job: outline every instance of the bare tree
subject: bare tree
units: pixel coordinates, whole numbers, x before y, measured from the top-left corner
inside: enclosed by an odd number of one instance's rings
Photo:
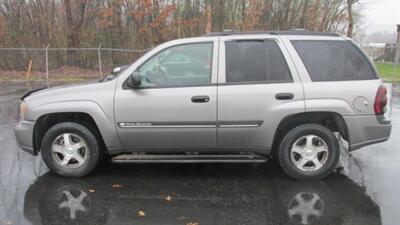
[[[49,44],[54,47],[67,47],[71,48],[86,47],[97,47],[101,42],[103,47],[144,49],[174,38],[196,36],[212,31],[220,31],[224,29],[247,30],[282,30],[302,27],[311,30],[345,32],[352,37],[356,11],[353,6],[360,0],[223,0],[0,0],[0,47],[43,47]],[[93,66],[97,56],[70,51],[66,53],[59,53],[51,57],[54,64],[63,62],[67,59],[69,65]],[[125,61],[124,57],[110,54],[112,59],[109,64],[118,64]],[[16,63],[20,60],[10,58],[9,62]],[[14,57],[24,57],[22,54]],[[4,60],[0,60],[0,67]],[[24,63],[20,67],[27,67]]]
[[[74,2],[76,5],[76,10],[78,13],[77,15],[73,15],[73,11],[74,11],[72,3],[70,0],[63,0],[64,3],[66,19],[68,43],[68,48],[76,48],[80,47],[80,40],[81,30],[85,20],[85,15],[87,3],[86,0],[79,0]],[[68,61],[72,64],[76,64],[80,61],[79,56],[76,51],[68,51]]]
[[[347,0],[348,19],[348,26],[347,35],[348,37],[352,37],[353,35],[353,26],[354,28],[353,14],[352,10],[353,8],[354,0]]]

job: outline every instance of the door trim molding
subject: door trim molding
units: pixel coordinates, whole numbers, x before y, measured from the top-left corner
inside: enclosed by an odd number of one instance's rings
[[[145,121],[147,122],[118,122],[118,126],[121,128],[215,128],[216,126],[215,122],[164,122],[154,122],[148,121],[150,122]]]
[[[263,121],[259,120],[249,120],[245,121],[219,121],[217,122],[217,126],[221,128],[243,128],[260,127],[263,123]]]
[[[211,122],[207,121],[203,122],[153,122],[149,121],[143,122],[118,122],[118,127],[123,128],[247,128],[260,127],[263,123],[263,121],[257,121],[225,121]]]

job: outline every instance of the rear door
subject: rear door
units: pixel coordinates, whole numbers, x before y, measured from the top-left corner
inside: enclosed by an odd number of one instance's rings
[[[264,150],[270,149],[275,131],[280,121],[287,115],[304,111],[303,90],[297,73],[284,46],[278,37],[269,35],[246,35],[239,37],[220,37],[220,48],[218,86],[218,139],[217,143],[218,147],[228,149],[239,148],[251,150],[259,149]]]

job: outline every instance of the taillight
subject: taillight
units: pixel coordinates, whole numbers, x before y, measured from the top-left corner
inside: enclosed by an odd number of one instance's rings
[[[378,89],[375,99],[374,106],[374,110],[376,115],[382,115],[385,113],[385,109],[387,104],[387,89],[382,84]]]

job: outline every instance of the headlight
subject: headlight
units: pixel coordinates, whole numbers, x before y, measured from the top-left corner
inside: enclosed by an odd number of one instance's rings
[[[26,112],[27,112],[27,106],[25,102],[21,102],[20,107],[20,120],[24,120]]]

